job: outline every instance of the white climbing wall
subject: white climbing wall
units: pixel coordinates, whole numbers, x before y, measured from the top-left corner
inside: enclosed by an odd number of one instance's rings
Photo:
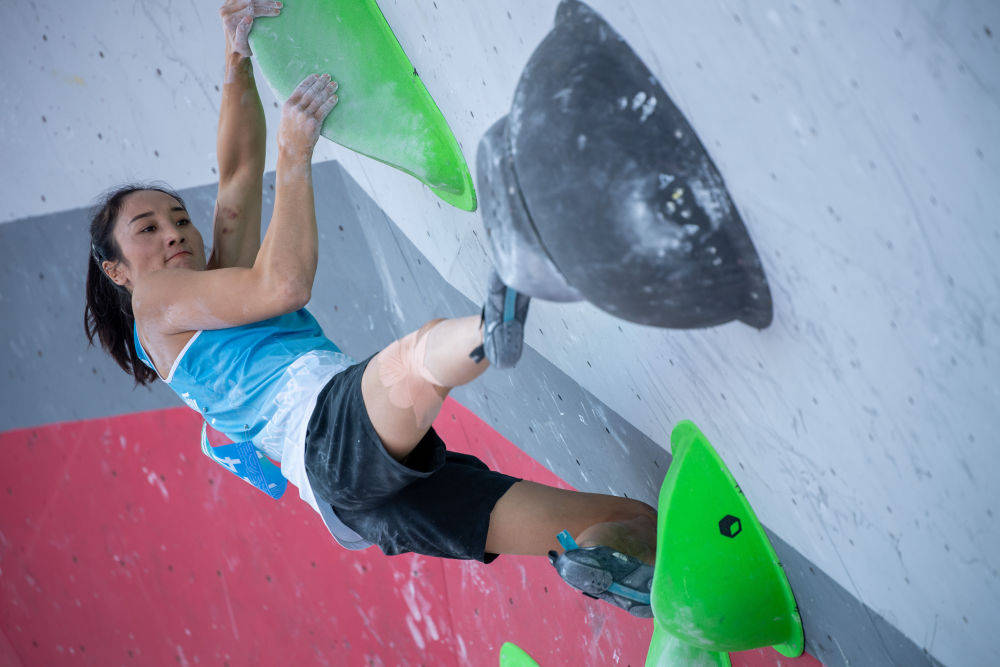
[[[672,424],[685,417],[698,423],[724,456],[766,525],[917,644],[945,664],[986,665],[1000,661],[994,630],[1000,606],[1000,494],[992,477],[1000,466],[1000,219],[1000,4],[987,0],[948,3],[898,0],[879,3],[746,1],[594,0],[592,5],[624,36],[687,116],[727,182],[765,266],[774,301],[774,324],[760,333],[740,324],[693,332],[655,330],[618,321],[588,305],[532,304],[529,344],[650,437],[665,444]],[[153,1],[91,3],[11,0],[0,4],[0,23],[11,28],[0,50],[7,67],[0,79],[1,222],[83,206],[104,189],[130,179],[162,179],[177,189],[213,182],[223,39],[214,3]],[[477,140],[507,109],[522,66],[553,23],[556,0],[382,1],[382,10],[474,165]],[[488,263],[479,216],[448,208],[411,178],[325,142],[316,151],[316,160],[338,159],[455,287],[477,302]],[[258,79],[270,123],[268,168],[273,170],[279,109],[262,79]],[[321,212],[320,227],[337,223],[332,210]]]

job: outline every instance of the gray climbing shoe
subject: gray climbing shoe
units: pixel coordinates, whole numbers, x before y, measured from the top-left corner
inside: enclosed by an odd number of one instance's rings
[[[504,284],[496,270],[491,270],[482,318],[484,325],[483,346],[485,355],[494,367],[503,369],[512,368],[521,357],[523,346],[524,326],[531,297],[520,293]]]
[[[650,594],[654,568],[633,557],[604,546],[579,547],[567,531],[563,531],[556,537],[566,551],[561,555],[553,551],[548,552],[549,559],[563,580],[587,596],[606,601],[627,611],[635,617],[652,618]]]

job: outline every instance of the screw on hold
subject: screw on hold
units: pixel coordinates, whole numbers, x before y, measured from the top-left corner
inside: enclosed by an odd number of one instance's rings
[[[735,538],[741,531],[741,523],[738,517],[727,515],[719,521],[720,533],[724,536],[731,538]]]

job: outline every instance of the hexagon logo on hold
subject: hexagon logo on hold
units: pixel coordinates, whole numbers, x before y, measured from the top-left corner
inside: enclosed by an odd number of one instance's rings
[[[724,537],[734,538],[739,534],[742,529],[740,519],[732,515],[727,515],[719,521],[720,532]]]

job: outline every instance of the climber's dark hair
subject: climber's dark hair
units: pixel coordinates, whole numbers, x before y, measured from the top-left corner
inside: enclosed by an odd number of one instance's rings
[[[98,337],[101,345],[126,373],[134,377],[136,385],[146,385],[156,380],[158,375],[138,358],[133,340],[134,315],[132,310],[131,295],[127,289],[114,283],[103,270],[101,265],[103,261],[126,261],[113,235],[115,222],[120,214],[127,196],[138,191],[156,190],[177,199],[181,206],[185,206],[181,197],[167,186],[160,184],[133,184],[121,185],[101,195],[91,212],[90,233],[89,264],[86,286],[86,303],[84,313],[84,326],[90,345],[94,346],[94,336]]]

